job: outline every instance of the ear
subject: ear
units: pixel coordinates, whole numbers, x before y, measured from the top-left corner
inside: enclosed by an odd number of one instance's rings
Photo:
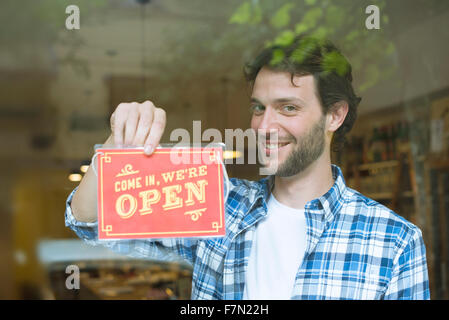
[[[327,114],[326,125],[327,131],[334,132],[338,130],[343,123],[345,119],[349,109],[348,103],[343,100],[338,102],[331,106]]]

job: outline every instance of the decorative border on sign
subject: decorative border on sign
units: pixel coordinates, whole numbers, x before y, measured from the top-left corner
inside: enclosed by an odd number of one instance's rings
[[[152,235],[157,236],[162,236],[167,234],[172,235],[184,235],[204,233],[204,234],[213,233],[217,233],[223,226],[224,205],[222,201],[223,199],[220,195],[222,195],[222,184],[225,182],[221,179],[222,167],[221,163],[218,163],[218,181],[222,181],[219,183],[219,197],[220,219],[220,223],[216,222],[212,222],[212,230],[185,231],[157,232],[131,233],[112,233],[112,226],[110,225],[104,226],[104,218],[103,197],[103,159],[105,163],[111,163],[111,158],[109,155],[117,154],[124,155],[142,154],[142,151],[135,152],[105,152],[103,156],[100,154],[99,160],[100,164],[100,169],[98,175],[100,179],[99,186],[101,203],[100,207],[101,223],[101,229],[108,237],[121,236],[148,236]],[[219,151],[214,150],[210,151],[203,150],[199,151],[188,150],[190,154],[210,152],[210,161],[213,162],[219,157]],[[157,150],[153,153],[165,154],[173,152],[171,151],[159,151]]]
[[[190,211],[185,212],[184,215],[190,215],[192,221],[197,221],[204,211],[208,209],[206,208],[202,208],[204,209],[198,209]]]
[[[124,176],[131,175],[139,173],[139,171],[137,170],[133,170],[133,168],[131,164],[127,164],[121,171],[121,172],[116,175],[116,177],[120,177]]]

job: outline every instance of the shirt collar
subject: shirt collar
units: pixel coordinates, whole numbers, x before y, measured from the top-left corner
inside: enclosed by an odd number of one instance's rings
[[[324,220],[328,222],[332,220],[337,213],[339,212],[343,202],[342,199],[346,190],[346,186],[344,178],[340,168],[336,165],[332,165],[332,172],[334,183],[332,187],[325,194],[318,198],[308,202],[305,207],[305,209],[315,209],[324,211]]]
[[[334,183],[330,190],[320,197],[308,202],[305,207],[306,211],[310,211],[315,213],[319,213],[320,220],[326,224],[330,222],[339,211],[342,205],[342,201],[341,200],[346,190],[346,186],[341,169],[337,166],[332,164],[332,172]],[[266,215],[267,209],[267,203],[274,186],[274,176],[270,176],[260,180],[256,185],[257,191],[254,199],[248,209],[249,214],[245,215],[239,229],[245,228],[253,224]],[[259,201],[261,201],[262,209],[258,206],[253,206]],[[256,212],[254,212],[253,208],[257,208]]]
[[[318,210],[323,210],[325,220],[331,220],[333,217],[339,210],[342,204],[341,200],[346,190],[346,186],[344,178],[340,168],[333,164],[331,166],[334,183],[330,189],[325,194],[320,197],[310,201],[306,204],[305,209]],[[274,176],[270,176],[260,180],[261,184],[261,188],[260,193],[267,203],[272,191],[274,184]]]

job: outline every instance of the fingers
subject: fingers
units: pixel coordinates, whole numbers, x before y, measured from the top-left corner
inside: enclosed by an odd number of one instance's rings
[[[147,101],[139,106],[140,117],[133,143],[133,145],[139,147],[143,146],[146,139],[149,133],[149,128],[151,127],[153,120],[153,116],[155,107],[151,102]]]
[[[112,133],[114,144],[119,147],[128,146],[132,146],[136,147],[145,146],[145,153],[149,155],[153,152],[156,146],[158,145],[164,131],[166,123],[166,114],[164,110],[160,108],[156,108],[150,100],[143,103],[120,103],[112,115],[110,120]]]
[[[127,147],[133,146],[132,145],[137,128],[137,126],[139,119],[139,115],[138,106],[137,104],[133,104],[130,108],[128,114],[127,120],[126,122],[125,129],[124,146]]]
[[[165,128],[166,124],[166,114],[164,110],[160,108],[156,108],[154,111],[154,116],[150,131],[146,141],[144,150],[147,155],[151,154],[159,143]]]
[[[126,114],[127,108],[127,104],[123,103],[119,104],[112,116],[111,119],[111,123],[113,123],[113,126],[111,128],[113,132],[114,140],[114,144],[119,147],[122,147],[124,143],[124,130],[127,117]]]

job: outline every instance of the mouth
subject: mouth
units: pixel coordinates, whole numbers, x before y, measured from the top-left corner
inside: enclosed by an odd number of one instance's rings
[[[291,144],[291,141],[279,141],[275,143],[275,142],[266,141],[265,143],[261,143],[262,148],[264,149],[266,154],[268,155],[274,152],[278,152],[283,149],[290,144]]]

